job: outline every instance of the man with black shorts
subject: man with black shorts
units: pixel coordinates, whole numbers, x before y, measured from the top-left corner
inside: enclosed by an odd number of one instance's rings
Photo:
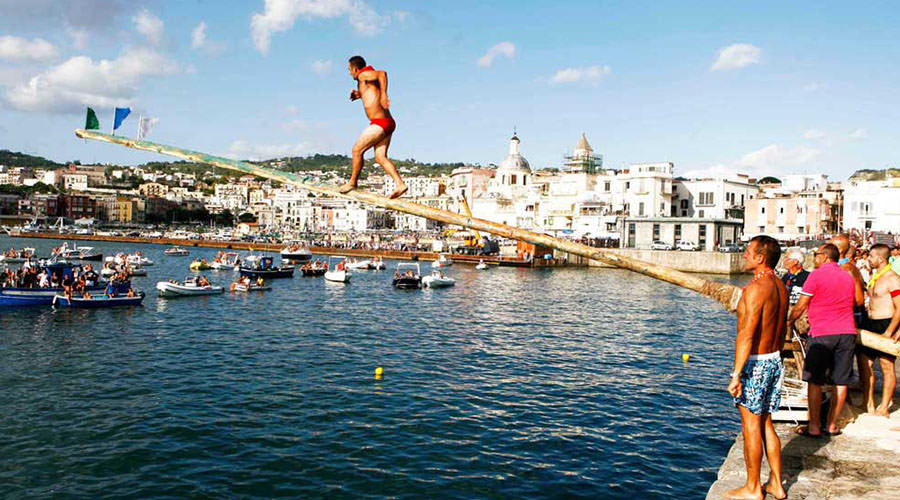
[[[856,343],[856,332],[853,311],[857,286],[852,275],[838,267],[840,252],[834,244],[822,244],[815,253],[814,264],[816,268],[807,279],[798,302],[791,312],[788,321],[791,325],[806,311],[810,325],[810,338],[803,370],[803,380],[808,381],[809,426],[797,428],[797,433],[808,437],[818,438],[822,435],[834,435],[841,434],[836,422],[847,396],[847,387],[852,378],[853,355]],[[822,399],[822,388],[829,374],[833,383],[832,402],[825,429],[821,428],[820,414]]]
[[[890,248],[883,244],[876,244],[870,250],[868,259],[873,272],[868,284],[869,303],[867,309],[867,320],[862,328],[875,333],[880,333],[895,340],[900,337],[900,277],[893,271],[889,262]],[[859,345],[856,352],[860,358],[860,376],[864,397],[863,405],[869,412],[880,416],[889,417],[892,396],[896,386],[895,357],[874,349]],[[878,360],[883,376],[883,386],[881,404],[876,408],[874,402],[874,360]]]

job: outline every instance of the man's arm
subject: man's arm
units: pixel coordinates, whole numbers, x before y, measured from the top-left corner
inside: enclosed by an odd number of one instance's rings
[[[390,101],[388,97],[387,91],[388,83],[387,75],[386,71],[377,71],[377,78],[379,86],[380,92],[380,101],[381,105],[384,109],[388,109],[390,106]]]
[[[893,305],[893,313],[891,322],[883,334],[890,337],[895,341],[900,340],[900,313],[900,277],[894,276],[892,281],[888,285],[888,293],[891,294]]]
[[[801,294],[797,303],[793,307],[789,316],[788,321],[788,327],[792,328],[797,319],[799,319],[808,309],[811,299],[810,295]]]

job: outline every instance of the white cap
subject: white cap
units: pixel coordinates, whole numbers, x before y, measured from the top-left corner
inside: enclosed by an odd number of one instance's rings
[[[803,249],[799,247],[792,247],[787,250],[786,256],[785,254],[785,259],[794,259],[798,261],[802,264],[805,257],[805,253]]]

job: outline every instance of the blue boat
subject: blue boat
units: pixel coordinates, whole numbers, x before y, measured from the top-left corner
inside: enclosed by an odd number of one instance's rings
[[[122,296],[112,297],[108,297],[104,294],[100,294],[96,295],[92,294],[90,299],[79,297],[68,298],[62,294],[55,295],[52,303],[54,306],[75,308],[80,309],[89,309],[113,307],[128,306],[137,306],[141,304],[145,296],[144,292],[140,292],[135,297]]]
[[[42,306],[51,305],[55,296],[64,293],[64,289],[60,287],[39,288],[11,287],[0,287],[0,308],[13,307]],[[80,265],[56,263],[44,267],[49,273],[71,278]],[[131,287],[130,280],[113,285],[113,292],[118,295],[125,295]],[[101,291],[106,289],[109,284],[98,281],[95,285],[86,287],[86,291]]]
[[[274,266],[274,260],[270,257],[247,256],[240,268],[240,275],[255,278],[271,279],[278,278],[293,278],[294,266],[286,266],[280,267]]]

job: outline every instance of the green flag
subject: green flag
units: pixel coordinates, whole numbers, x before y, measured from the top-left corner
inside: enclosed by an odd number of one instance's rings
[[[87,113],[85,126],[85,130],[99,130],[100,128],[99,121],[93,109],[89,107],[87,109]]]

